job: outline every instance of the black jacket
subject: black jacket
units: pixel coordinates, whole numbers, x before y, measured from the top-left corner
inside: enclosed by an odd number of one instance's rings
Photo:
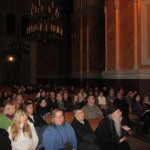
[[[130,150],[128,143],[126,141],[121,143],[119,143],[119,141],[122,137],[127,136],[128,136],[128,133],[124,130],[122,128],[121,133],[121,137],[118,137],[118,136],[115,129],[114,123],[113,119],[112,121],[109,117],[104,118],[101,122],[100,122],[96,131],[97,137],[97,143],[99,144],[100,150]]]
[[[1,128],[0,129],[0,149],[3,150],[12,150],[11,143],[10,138],[9,140],[8,132],[5,130]]]
[[[31,117],[28,117],[28,120],[34,124],[35,127],[42,127],[42,126],[46,126],[47,125],[46,121],[39,114],[36,113],[33,114],[33,119]],[[34,119],[34,120],[33,120]]]
[[[94,134],[94,133],[88,121],[89,120],[84,119],[84,124],[81,123],[75,118],[71,124],[75,132],[77,139],[78,145],[79,143],[84,141],[84,138],[86,134],[90,133]]]

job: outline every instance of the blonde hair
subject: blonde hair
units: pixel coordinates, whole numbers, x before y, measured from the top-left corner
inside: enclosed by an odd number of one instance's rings
[[[21,110],[18,110],[15,114],[14,119],[13,117],[13,122],[11,126],[11,132],[10,130],[12,137],[13,142],[15,140],[16,140],[19,134],[20,124],[21,124],[20,121],[20,116],[24,115],[28,116],[26,112],[25,111],[20,109]],[[31,129],[28,123],[28,118],[24,124],[22,129],[25,136],[27,135],[29,138],[32,138],[32,134]]]
[[[57,112],[62,112],[62,113],[64,117],[64,114],[62,110],[60,109],[54,109],[51,114],[51,123],[54,124],[54,119]]]
[[[10,108],[14,106],[15,107],[14,103],[10,102],[12,103],[7,103],[5,106],[3,113],[3,114],[7,115],[9,112]]]

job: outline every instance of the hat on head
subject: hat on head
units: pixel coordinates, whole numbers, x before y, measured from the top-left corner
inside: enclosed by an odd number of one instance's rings
[[[113,114],[111,113],[115,112],[118,108],[114,105],[109,107],[108,108],[107,110],[108,114]]]

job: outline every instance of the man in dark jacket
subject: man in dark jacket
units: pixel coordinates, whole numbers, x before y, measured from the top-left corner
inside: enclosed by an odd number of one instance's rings
[[[122,113],[121,112],[116,106],[112,106],[110,107],[109,107],[107,111],[108,111],[109,115],[104,119],[103,120],[99,125],[97,129],[97,141],[101,150],[130,150],[130,148],[127,141],[128,132],[121,128]]]
[[[0,128],[0,149],[3,150],[12,150],[11,143],[10,138],[9,140],[8,132],[4,129]]]
[[[84,119],[84,113],[82,109],[80,108],[76,108],[74,111],[75,115],[75,119],[73,120],[72,124],[71,124],[75,132],[77,140],[78,145],[78,149],[81,150],[99,150],[99,148],[96,144],[95,142],[96,136],[93,131],[88,121],[89,120]]]

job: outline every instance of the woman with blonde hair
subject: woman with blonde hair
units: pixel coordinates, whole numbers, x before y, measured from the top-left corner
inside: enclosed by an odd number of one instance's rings
[[[28,116],[26,112],[22,110],[18,110],[15,115],[11,126],[8,128],[9,136],[9,137],[11,141],[12,146],[12,150],[35,150],[37,146],[38,142],[38,138],[36,133],[35,130],[33,123],[30,123],[28,120]]]
[[[2,114],[0,114],[0,127],[6,130],[7,130],[10,125],[11,125],[12,121],[12,120],[14,116],[15,110],[16,112],[15,105],[12,103],[8,103],[7,105],[6,103],[4,110]]]

